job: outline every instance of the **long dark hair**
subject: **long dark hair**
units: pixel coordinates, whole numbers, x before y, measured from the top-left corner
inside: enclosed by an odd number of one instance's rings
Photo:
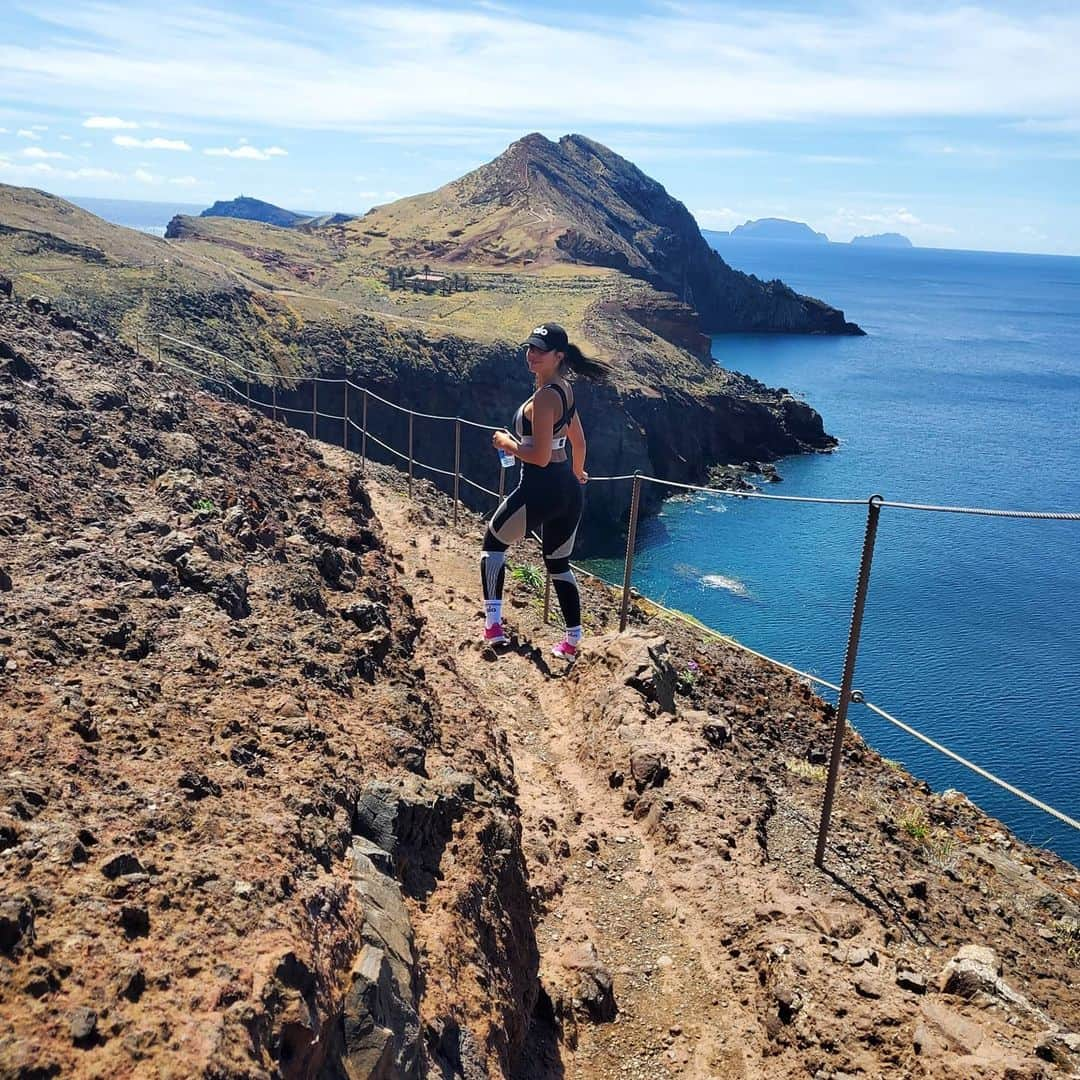
[[[559,366],[560,373],[564,373],[568,370],[586,377],[605,381],[609,375],[606,365],[584,355],[578,346],[572,343],[568,343],[564,351],[564,357]]]

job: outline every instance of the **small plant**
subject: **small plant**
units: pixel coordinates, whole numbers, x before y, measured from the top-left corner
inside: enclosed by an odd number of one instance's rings
[[[931,828],[929,821],[921,807],[908,807],[898,820],[899,827],[912,838],[918,840],[923,840],[930,834]]]
[[[199,499],[194,505],[195,512],[216,513],[217,511],[216,504],[210,499],[205,497]]]
[[[943,872],[956,869],[960,861],[960,850],[953,836],[945,829],[939,826],[932,829],[922,840],[922,852],[925,859],[928,863]]]
[[[1072,964],[1080,963],[1080,921],[1067,915],[1056,920],[1053,926],[1053,932],[1057,941],[1064,950],[1069,960]]]
[[[700,676],[700,667],[695,661],[690,660],[682,670],[677,673],[676,678],[676,688],[679,693],[688,694],[697,682]]]
[[[538,594],[543,592],[545,584],[545,576],[543,572],[538,566],[531,564],[522,564],[510,567],[510,575],[513,580],[532,592]]]
[[[786,758],[785,767],[792,773],[802,779],[820,783],[824,782],[828,773],[824,766],[793,758]]]

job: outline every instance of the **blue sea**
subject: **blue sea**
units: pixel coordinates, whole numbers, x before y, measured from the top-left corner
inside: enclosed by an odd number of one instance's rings
[[[1080,258],[979,253],[925,249],[904,250],[716,241],[729,264],[767,280],[778,276],[798,290],[840,307],[870,335],[848,338],[746,335],[715,337],[712,355],[723,365],[789,390],[813,404],[841,445],[834,454],[797,456],[778,463],[783,482],[761,487],[768,493],[865,499],[875,492],[897,501],[1009,509],[1080,511]],[[1080,812],[1080,523],[995,519],[890,509],[882,511],[855,682],[867,699],[982,767],[1077,819]],[[692,614],[760,651],[839,684],[866,515],[865,508],[786,504],[703,495],[669,502],[659,519],[643,523],[633,581],[643,593]],[[1080,834],[937,753],[855,704],[849,717],[872,746],[940,789],[958,788],[1024,838],[1080,864]]]
[[[196,216],[206,207],[200,204],[97,198],[77,196],[66,196],[67,200],[85,210],[112,223],[163,237],[167,226],[172,217],[179,213]]]

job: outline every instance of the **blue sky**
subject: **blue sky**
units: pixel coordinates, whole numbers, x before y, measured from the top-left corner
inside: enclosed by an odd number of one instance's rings
[[[726,229],[751,217],[782,216],[807,222],[839,241],[858,233],[898,230],[927,246],[1080,254],[1080,4],[1060,2],[827,3],[477,2],[375,4],[268,1],[210,6],[81,0],[0,0],[0,182],[40,187],[60,194],[204,203],[245,193],[296,209],[359,211],[402,195],[432,189],[493,157],[525,132],[584,133],[630,158],[688,205],[703,227]]]

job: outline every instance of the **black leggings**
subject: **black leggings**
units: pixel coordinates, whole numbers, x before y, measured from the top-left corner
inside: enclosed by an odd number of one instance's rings
[[[491,519],[483,542],[482,569],[483,594],[485,599],[501,599],[505,570],[505,552],[510,544],[523,538],[526,534],[540,531],[544,561],[553,581],[566,626],[580,626],[580,600],[570,561],[583,508],[583,491],[568,462],[554,462],[543,468],[522,464],[520,483],[504,500]]]

